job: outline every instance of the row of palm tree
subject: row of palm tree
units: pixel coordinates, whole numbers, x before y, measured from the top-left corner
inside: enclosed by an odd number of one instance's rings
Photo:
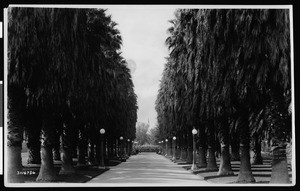
[[[289,109],[291,105],[291,80],[289,14],[289,10],[279,9],[178,9],[175,13],[175,19],[171,20],[172,26],[168,30],[169,36],[165,41],[170,50],[169,56],[165,65],[156,102],[158,126],[157,140],[171,139],[176,135],[181,152],[180,158],[192,162],[192,145],[191,132],[194,127],[198,130],[197,141],[197,147],[199,154],[199,166],[208,168],[206,170],[217,169],[214,151],[220,150],[221,158],[218,175],[233,175],[230,160],[239,159],[241,163],[237,182],[255,182],[251,169],[249,149],[251,142],[255,153],[253,163],[262,163],[260,144],[262,140],[267,140],[271,146],[273,155],[271,183],[285,183],[289,182],[286,154],[286,144],[291,141],[291,113]],[[206,150],[208,154],[206,161]],[[232,150],[230,155],[230,145]]]
[[[40,171],[36,181],[54,181],[57,177],[54,170],[53,159],[62,159],[60,174],[67,174],[75,172],[72,160],[74,153],[74,146],[79,150],[78,163],[85,164],[85,155],[89,152],[89,157],[93,158],[95,152],[99,161],[100,140],[105,138],[106,147],[112,157],[117,154],[117,141],[120,136],[133,140],[135,136],[135,125],[137,117],[137,99],[127,64],[120,51],[122,39],[114,21],[106,13],[104,9],[38,8],[22,8],[14,7],[8,9],[8,132],[7,142],[8,168],[8,182],[21,182],[22,180],[17,172],[22,170],[21,155],[21,146],[23,139],[23,132],[26,131],[29,156],[28,163],[41,163]],[[106,136],[100,138],[100,131],[103,127]],[[89,143],[89,148],[85,147]]]

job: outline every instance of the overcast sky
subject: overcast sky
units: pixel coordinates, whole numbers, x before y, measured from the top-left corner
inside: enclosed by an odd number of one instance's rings
[[[138,99],[138,122],[143,122],[147,123],[149,118],[150,124],[150,128],[153,128],[157,123],[155,107],[155,102],[159,86],[159,80],[161,79],[164,66],[169,51],[165,45],[165,41],[168,35],[167,30],[171,25],[168,21],[174,18],[174,8],[160,7],[162,8],[142,6],[144,7],[136,7],[125,6],[119,7],[108,8],[107,13],[112,16],[112,20],[119,24],[117,27],[120,31],[123,41],[122,52],[122,56],[131,63],[135,62],[136,68],[132,73],[132,77]]]

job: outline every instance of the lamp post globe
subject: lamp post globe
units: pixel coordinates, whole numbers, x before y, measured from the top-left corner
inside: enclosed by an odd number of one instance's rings
[[[197,134],[197,130],[194,128],[192,131],[193,136],[194,135]]]
[[[101,128],[100,131],[101,136],[102,135],[105,134],[105,129]]]

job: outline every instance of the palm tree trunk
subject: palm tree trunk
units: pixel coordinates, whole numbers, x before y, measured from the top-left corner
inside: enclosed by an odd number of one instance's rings
[[[105,138],[104,137],[103,144],[103,153],[104,161],[107,161],[108,157],[108,140]]]
[[[231,137],[231,141],[230,145],[231,151],[231,161],[238,161],[240,160],[239,147],[239,139],[237,134],[235,132]]]
[[[73,122],[72,127],[70,127],[75,129],[73,129],[71,134],[72,134],[70,138],[71,144],[70,149],[71,147],[70,151],[71,149],[70,153],[72,158],[78,158],[78,154],[77,150],[78,144],[78,136],[79,134],[76,124],[73,124],[76,122]]]
[[[112,159],[116,158],[115,155],[114,147],[113,140],[114,140],[111,136],[108,140],[108,159]]]
[[[215,136],[215,154],[216,158],[220,158],[221,152],[221,146],[220,142],[218,138],[219,133],[216,133]]]
[[[50,146],[42,146],[41,149],[41,161],[42,161],[38,177],[37,177],[36,181],[47,182],[52,182],[57,180],[56,172],[55,171],[53,162],[52,147]]]
[[[119,157],[119,146],[118,139],[116,138],[114,138],[114,145],[115,159],[119,159],[120,155]]]
[[[218,174],[219,176],[223,176],[232,175],[234,174],[232,170],[230,161],[229,144],[229,129],[228,122],[226,118],[223,118],[215,122],[218,124],[216,124],[219,128],[219,136],[221,147],[221,157],[219,169]]]
[[[175,163],[178,159],[179,160],[181,153],[180,144],[181,146],[181,139],[180,135],[177,134],[176,138],[177,136],[175,147],[175,161],[174,161]]]
[[[167,144],[168,150],[168,154],[167,152],[168,157],[172,157],[172,138],[169,138]]]
[[[204,168],[207,167],[206,152],[207,154],[206,144],[206,140],[205,140],[206,138],[205,129],[202,124],[202,126],[200,126],[199,133],[199,143],[198,152],[199,150],[198,162],[197,166],[200,168]]]
[[[79,132],[78,145],[78,161],[77,165],[79,166],[83,166],[86,165],[85,157],[86,151],[86,144],[85,135],[83,130],[82,128]]]
[[[42,127],[38,126],[33,126],[36,128],[30,127],[28,127],[27,135],[28,135],[27,147],[28,149],[28,157],[27,164],[41,164],[40,149],[40,128]],[[36,120],[38,120],[37,118]]]
[[[27,110],[27,119],[26,127],[27,141],[28,157],[27,164],[41,164],[40,149],[40,138],[41,122],[41,118],[37,109],[37,107],[33,107],[33,108]]]
[[[254,153],[252,158],[251,160],[251,164],[263,164],[263,160],[261,154],[261,142],[257,134],[255,133],[252,139],[252,147],[253,145],[252,149],[253,153]]]
[[[60,153],[60,135],[61,137],[60,133],[61,134],[59,130],[57,128],[55,138],[55,143],[53,147],[53,156],[54,160],[60,161],[61,160]]]
[[[240,144],[238,133],[236,132],[236,128],[237,120],[235,119],[233,119],[230,125],[231,125],[230,138],[231,138],[230,143],[230,149],[231,157],[231,161],[239,161],[240,159],[239,146],[239,142]]]
[[[198,154],[199,152],[197,159],[198,157],[197,162],[197,167],[201,168],[205,168],[207,165],[206,155],[207,149],[202,146],[199,146],[198,149]]]
[[[61,161],[60,146],[55,145],[53,148],[53,159],[57,161]]]
[[[19,173],[22,172],[22,166],[21,149],[21,144],[18,144],[10,145],[8,143],[7,148],[7,160],[8,162],[6,163],[7,167],[7,181],[10,183],[23,183],[24,181]]]
[[[101,145],[100,147],[101,143],[101,139],[99,138],[97,139],[96,140],[96,163],[99,164],[100,164],[101,158]],[[100,137],[100,136],[101,135],[97,136]]]
[[[240,165],[240,169],[238,178],[237,182],[249,183],[254,182],[255,182],[255,180],[252,173],[250,161],[249,145],[246,145],[240,144],[240,161],[241,161]]]
[[[182,142],[181,137],[178,133],[176,137],[177,137],[175,148],[175,154],[176,152],[175,158],[175,163],[178,159],[179,161],[179,159],[181,155],[181,148],[180,150],[181,146],[181,140]]]
[[[94,165],[95,163],[94,147],[94,142],[90,139],[89,144],[88,155],[88,159],[89,161],[88,160],[89,165]]]
[[[181,148],[180,147],[181,151],[180,160],[183,161],[185,161],[187,157],[186,147],[187,149],[186,141],[186,137],[182,132],[181,136],[182,134]]]
[[[186,134],[187,140],[187,155],[186,162],[188,163],[192,163],[193,161],[193,144],[191,132],[187,132]]]
[[[27,164],[41,164],[40,149],[40,142],[39,140],[34,143],[35,144],[31,143],[34,141],[30,140],[32,141],[28,141],[27,145],[28,151],[28,157]]]
[[[273,158],[272,159],[272,170],[270,183],[273,184],[285,184],[290,183],[290,182],[287,165],[286,148],[283,146],[272,147]]]
[[[213,147],[212,146],[208,146],[208,156],[206,170],[209,171],[217,171],[218,169],[217,163],[216,162],[215,151]]]
[[[238,125],[240,144],[240,168],[237,182],[248,183],[255,182],[255,180],[252,173],[250,159],[250,136],[249,127],[248,116],[246,111],[240,111],[239,114]]]
[[[172,138],[172,161],[174,162],[176,159],[176,140],[173,140]]]
[[[288,109],[284,107],[283,98],[279,96],[272,95],[270,105],[266,108],[268,109],[266,113],[268,114],[267,120],[271,129],[270,135],[271,139],[271,148],[273,156],[272,161],[272,170],[270,184],[286,184],[290,183],[287,164],[286,145],[291,132],[291,117],[288,112]]]
[[[215,131],[213,121],[209,121],[207,125],[207,134],[208,140],[207,138],[208,150],[208,154],[206,170],[209,171],[211,171],[218,170],[217,163],[216,164],[215,149]]]
[[[232,161],[240,161],[239,147],[239,143],[238,145],[232,144],[230,146],[231,160]]]
[[[74,139],[71,132],[72,131],[75,129],[71,129],[72,127],[68,125],[64,124],[63,131],[61,137],[61,157],[62,163],[61,168],[59,174],[71,174],[75,173],[75,169],[73,165],[72,155],[72,151],[73,147],[72,146],[72,142]]]
[[[21,90],[16,88],[12,86],[8,86],[8,121],[7,128],[8,132],[7,139],[7,161],[5,165],[7,165],[7,181],[10,183],[20,183],[24,182],[21,175],[17,175],[22,171],[22,162],[21,153],[23,137],[22,118],[20,118],[24,115],[22,107],[26,105],[21,102],[22,98],[20,97],[22,94]]]
[[[52,148],[54,143],[54,139],[53,141],[55,134],[54,129],[49,123],[51,122],[47,121],[48,122],[43,121],[44,125],[43,123],[41,134],[41,166],[39,172],[39,174],[36,180],[37,181],[47,182],[51,182],[57,180],[57,176],[54,168]]]

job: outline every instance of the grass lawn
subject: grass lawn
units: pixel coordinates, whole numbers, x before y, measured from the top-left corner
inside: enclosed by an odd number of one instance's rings
[[[121,163],[120,161],[114,160],[106,161],[105,167],[109,167],[106,169],[100,169],[96,167],[98,166],[93,165],[77,166],[77,159],[73,157],[73,164],[76,171],[76,173],[75,174],[65,175],[59,175],[59,173],[61,166],[61,161],[54,161],[54,166],[57,176],[57,180],[54,182],[61,183],[82,183],[86,182],[99,175],[110,169],[108,168],[111,166],[115,166]],[[36,164],[31,164],[33,165],[27,164],[28,153],[27,155],[25,148],[22,152],[22,162],[23,168],[20,175],[21,176],[25,183],[38,183],[40,182],[36,182],[36,177],[37,179],[39,173],[40,165]]]

